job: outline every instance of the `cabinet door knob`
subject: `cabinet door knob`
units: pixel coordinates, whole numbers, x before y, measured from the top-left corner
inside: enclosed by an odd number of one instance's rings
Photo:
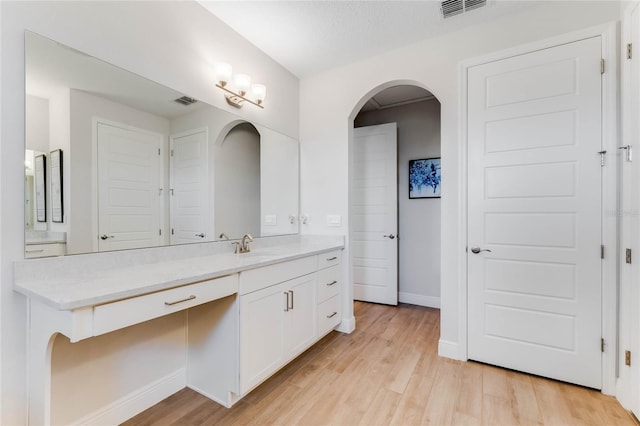
[[[115,238],[114,237],[113,235],[108,235],[104,234],[100,236],[101,241],[102,240],[106,240],[111,238]]]

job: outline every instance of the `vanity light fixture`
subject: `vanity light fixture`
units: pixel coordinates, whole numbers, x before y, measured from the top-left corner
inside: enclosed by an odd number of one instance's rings
[[[259,84],[251,84],[251,79],[249,75],[243,74],[236,74],[232,81],[236,91],[229,89],[229,83],[232,79],[232,66],[226,63],[217,63],[214,68],[214,73],[217,80],[216,86],[226,92],[225,96],[227,103],[237,108],[241,108],[245,101],[261,108],[265,108],[262,104],[266,95],[266,86]]]

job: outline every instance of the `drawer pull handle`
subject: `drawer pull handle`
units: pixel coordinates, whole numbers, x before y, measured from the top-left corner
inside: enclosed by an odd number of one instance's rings
[[[332,286],[338,283],[337,282],[336,280],[333,281],[329,283],[326,283],[326,286]]]
[[[328,258],[327,257],[326,261],[332,261],[337,260],[337,258],[335,255],[334,257]]]
[[[170,306],[184,302],[196,299],[196,297],[195,295],[191,295],[187,297],[186,298],[170,302],[165,302],[163,303],[167,306]]]
[[[282,293],[286,296],[286,298],[284,312],[288,312],[289,310],[289,292],[286,292],[286,291]]]
[[[326,316],[327,319],[329,319],[335,316],[336,314],[337,316],[337,312],[334,311],[331,315]]]
[[[291,290],[289,290],[289,292],[291,296],[291,304],[289,308],[291,310],[295,309],[294,308],[294,292]]]

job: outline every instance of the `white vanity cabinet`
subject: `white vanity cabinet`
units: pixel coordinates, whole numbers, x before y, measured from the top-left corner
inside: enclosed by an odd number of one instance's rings
[[[340,294],[342,277],[341,272],[341,250],[338,250],[318,255],[319,268],[317,286],[317,298],[318,308],[317,312],[318,330],[319,337],[326,335],[339,324],[342,318]]]
[[[247,294],[240,297],[240,394],[245,394],[315,342],[316,338],[315,318],[316,314],[316,273],[300,277]]]
[[[47,257],[62,256],[66,255],[66,243],[41,243],[39,244],[26,244],[25,249],[25,259],[30,259]]]
[[[151,253],[159,258],[187,248],[168,248],[158,253],[141,250],[137,259],[127,259],[131,254],[107,253],[96,256],[101,261],[98,268],[90,273],[80,272],[95,267],[93,257],[63,257],[17,262],[15,268],[15,289],[29,297],[29,424],[52,424],[51,396],[52,386],[51,356],[56,334],[64,334],[73,343],[121,329],[162,316],[185,310],[185,366],[163,379],[157,391],[169,395],[185,385],[225,406],[230,407],[337,326],[342,318],[340,296],[342,239],[298,237],[289,244],[241,255],[221,254],[194,256],[148,263],[143,262]],[[102,409],[90,414],[90,423],[115,423],[129,418]],[[148,389],[144,388],[133,397],[137,401],[135,408],[117,405],[121,413],[143,410]],[[70,272],[53,280],[49,279],[50,270]]]

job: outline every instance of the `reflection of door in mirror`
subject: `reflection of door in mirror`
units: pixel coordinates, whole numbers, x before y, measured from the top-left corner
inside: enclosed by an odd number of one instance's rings
[[[206,128],[201,128],[173,135],[170,138],[170,243],[175,244],[208,241],[212,240],[213,232],[209,229],[212,222],[209,212],[208,157],[208,132]]]
[[[260,176],[260,135],[254,126],[249,123],[242,123],[231,129],[220,146],[216,146],[215,159],[215,235],[240,236],[245,234],[260,235],[260,195],[261,191]]]
[[[25,152],[25,229],[29,231],[40,230],[47,230],[46,222],[38,222],[36,219],[36,197],[35,174],[35,158],[44,154],[41,152],[28,149]]]
[[[98,247],[99,251],[157,246],[162,244],[161,200],[162,196],[162,164],[161,157],[162,135],[127,126],[110,123],[97,122],[98,177]]]

